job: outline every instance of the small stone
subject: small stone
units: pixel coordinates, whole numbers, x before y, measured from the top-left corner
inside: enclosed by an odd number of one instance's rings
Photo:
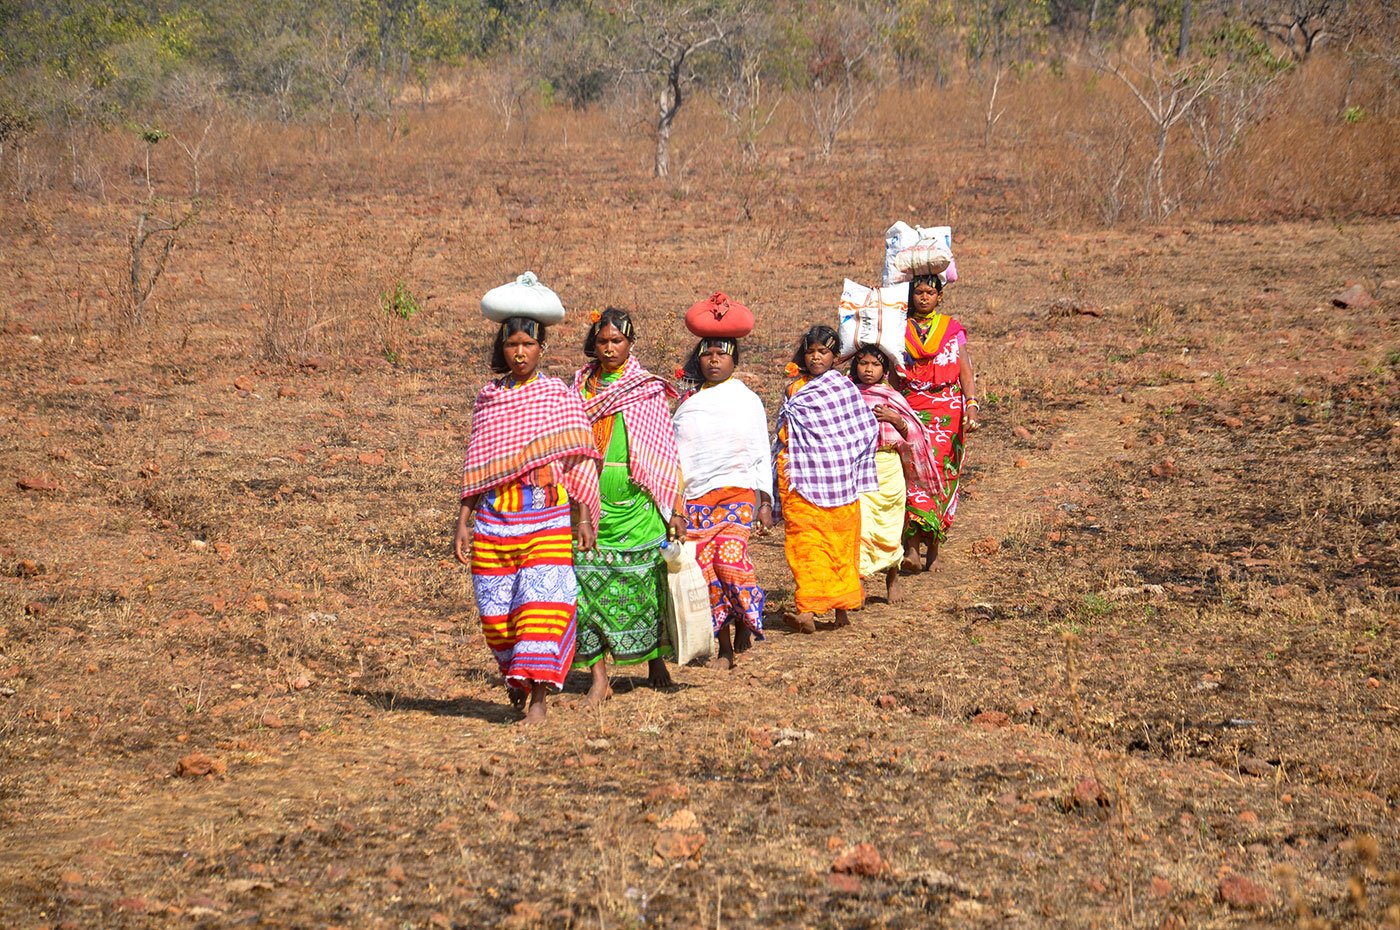
[[[383,452],[371,452],[361,453],[358,457],[358,461],[362,464],[369,466],[376,466],[383,465],[385,461],[385,457]]]
[[[688,832],[668,831],[661,834],[655,842],[653,850],[662,860],[679,861],[698,859],[707,839],[704,832]]]
[[[1086,886],[1092,891],[1100,895],[1105,895],[1108,891],[1107,885],[1097,876],[1091,876],[1086,881]]]
[[[1240,772],[1256,777],[1264,777],[1271,776],[1274,772],[1274,767],[1264,760],[1249,756],[1242,756],[1239,760],[1238,767]]]
[[[385,870],[385,876],[388,881],[401,885],[407,883],[407,877],[405,869],[400,864],[392,864]]]
[[[145,897],[133,896],[131,897],[120,898],[113,901],[113,907],[118,910],[136,913],[144,913],[151,909],[151,904]]]
[[[296,389],[291,385],[283,384],[278,387],[277,394],[278,397],[282,399],[296,397],[297,395]]]
[[[1365,683],[1365,687],[1369,689],[1378,689],[1381,687],[1381,683],[1376,677],[1368,677]]]
[[[669,783],[652,788],[643,798],[643,803],[649,806],[669,801],[683,801],[689,796],[689,788],[676,783]]]
[[[1220,898],[1228,905],[1237,909],[1253,908],[1267,904],[1272,898],[1272,893],[1266,887],[1247,878],[1231,873],[1221,878],[1218,887]]]
[[[1149,888],[1152,896],[1159,899],[1167,897],[1174,891],[1173,887],[1170,881],[1164,877],[1159,875],[1154,875],[1151,880]]]
[[[182,757],[178,762],[176,768],[176,774],[181,777],[222,776],[227,772],[227,764],[221,760],[202,752],[195,752]]]
[[[1259,817],[1256,812],[1249,810],[1244,810],[1239,813],[1236,818],[1238,822],[1244,825],[1255,825],[1259,823]]]
[[[1159,432],[1154,434],[1148,439],[1148,444],[1152,446],[1160,446],[1165,444],[1165,436]]]
[[[521,818],[519,814],[509,809],[501,811],[498,815],[499,822],[506,825],[514,825],[521,823]]]
[[[286,725],[281,717],[272,711],[268,711],[263,714],[261,718],[262,725],[270,729],[279,729]]]
[[[60,484],[51,474],[34,474],[19,477],[16,482],[17,486],[22,490],[28,491],[47,492],[57,491],[61,489]]]
[[[999,552],[1000,546],[1000,542],[994,537],[987,536],[973,542],[971,547],[973,555],[983,557],[987,557],[995,555]]]
[[[1031,441],[1032,435],[1028,429],[1025,426],[1019,425],[1013,428],[1013,433],[1016,437],[1025,441]]]
[[[973,717],[972,721],[974,725],[986,730],[995,730],[1011,726],[1011,718],[1004,712],[992,710],[982,712]]]
[[[1177,475],[1178,471],[1173,458],[1168,458],[1160,462],[1152,465],[1149,470],[1151,475],[1156,478],[1170,478]]]
[[[1225,416],[1221,421],[1226,428],[1233,429],[1241,429],[1244,425],[1243,420],[1237,417],[1229,416]]]
[[[304,675],[295,679],[292,684],[293,690],[300,691],[310,688],[312,683],[310,679]]]
[[[699,819],[691,810],[683,808],[677,811],[659,824],[661,829],[679,831],[693,831],[699,828]]]
[[[1076,783],[1072,793],[1072,805],[1080,807],[1106,807],[1110,804],[1108,797],[1101,784],[1093,777],[1085,776]]]
[[[1025,469],[1029,467],[1029,461],[1023,457],[1018,457],[1014,462],[1014,467],[1018,469]]]
[[[883,873],[887,867],[880,854],[873,845],[867,842],[857,844],[836,857],[831,866],[831,872],[865,876],[877,876]]]
[[[862,881],[860,877],[850,874],[833,872],[827,874],[826,880],[830,889],[837,894],[852,895],[858,895],[862,888]]]
[[[1353,284],[1331,298],[1331,303],[1335,306],[1341,308],[1368,309],[1374,306],[1376,300],[1362,284]]]
[[[253,595],[244,600],[244,606],[249,612],[265,614],[269,613],[269,606],[265,597],[261,595]]]
[[[256,383],[251,376],[243,375],[236,378],[233,383],[235,388],[240,391],[248,393],[252,393],[256,387]]]
[[[891,710],[899,706],[897,698],[891,694],[883,694],[876,698],[876,705],[882,709]]]

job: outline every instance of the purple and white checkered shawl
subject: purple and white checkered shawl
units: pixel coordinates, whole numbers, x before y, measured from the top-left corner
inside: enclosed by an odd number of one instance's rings
[[[817,507],[833,508],[853,503],[862,493],[878,489],[875,455],[879,435],[878,422],[851,380],[837,370],[831,370],[805,385],[783,403],[778,414],[778,431],[786,425],[788,459],[787,476],[790,488]],[[775,436],[774,459],[780,446]]]

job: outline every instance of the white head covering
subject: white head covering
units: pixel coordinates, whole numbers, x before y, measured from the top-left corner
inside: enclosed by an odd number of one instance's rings
[[[487,319],[499,323],[511,317],[526,317],[547,326],[561,322],[565,316],[565,309],[559,297],[553,290],[541,283],[533,272],[527,271],[514,281],[491,289],[481,298],[481,309]]]

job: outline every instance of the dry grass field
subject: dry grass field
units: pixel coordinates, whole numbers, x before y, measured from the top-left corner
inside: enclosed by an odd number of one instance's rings
[[[1391,218],[1278,222],[1250,215],[1113,231],[1038,229],[1007,207],[1031,199],[1012,150],[948,152],[951,177],[907,136],[843,147],[829,163],[780,146],[748,168],[697,155],[670,183],[646,178],[647,148],[598,129],[600,118],[559,114],[520,143],[436,122],[412,131],[409,150],[302,129],[225,131],[198,219],[186,228],[139,323],[120,313],[141,151],[115,149],[105,198],[51,192],[3,200],[0,325],[0,927],[439,927],[444,928],[1400,927],[1400,686],[1396,641],[1400,599],[1400,228]],[[577,311],[613,303],[635,313],[645,363],[670,373],[688,343],[678,317],[689,303],[720,288],[751,304],[760,320],[740,373],[775,408],[791,343],[806,324],[832,319],[842,277],[874,278],[884,229],[894,218],[955,224],[960,272],[948,306],[968,326],[988,427],[974,437],[960,517],[936,573],[910,579],[900,606],[873,597],[851,627],[802,638],[773,627],[732,673],[683,667],[666,693],[623,670],[605,707],[586,711],[578,674],[541,731],[519,729],[479,633],[466,571],[449,557],[457,473],[491,332],[475,308],[481,292],[532,267]],[[754,546],[774,611],[792,599],[779,533]],[[564,376],[581,363],[582,311],[551,336],[549,369]],[[180,162],[162,148],[154,182],[165,197],[187,187]],[[422,308],[405,319],[380,305],[401,280]],[[1370,296],[1343,308],[1331,299],[1354,281]],[[695,123],[677,152],[705,151]]]

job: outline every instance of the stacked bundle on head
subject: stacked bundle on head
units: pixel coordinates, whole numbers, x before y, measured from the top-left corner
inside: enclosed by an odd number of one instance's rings
[[[951,251],[952,234],[951,227],[945,226],[927,228],[910,226],[900,221],[891,226],[886,234],[886,249],[882,283],[886,286],[908,282],[916,275],[940,275],[947,284],[958,279],[956,264]]]
[[[558,295],[551,289],[540,282],[533,272],[527,271],[514,281],[491,289],[481,298],[481,310],[488,320],[499,323],[511,317],[523,317],[534,320],[543,325],[550,326],[561,322],[565,316],[565,309]]]
[[[692,334],[701,338],[713,338],[736,339],[749,335],[754,327],[754,315],[748,308],[719,291],[707,298],[692,305],[685,314],[685,325]]]

